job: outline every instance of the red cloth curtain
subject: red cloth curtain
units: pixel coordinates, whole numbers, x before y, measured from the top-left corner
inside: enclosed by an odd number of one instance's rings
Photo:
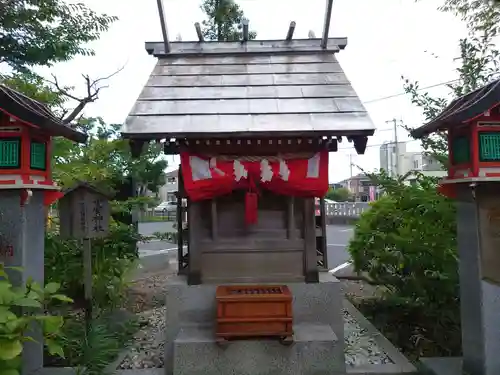
[[[190,199],[196,201],[208,199],[227,194],[236,189],[244,189],[249,190],[245,199],[246,211],[246,221],[250,224],[255,222],[257,215],[257,196],[259,189],[263,188],[283,195],[303,197],[322,197],[328,192],[328,151],[322,151],[307,159],[267,160],[266,158],[255,158],[251,161],[241,160],[222,160],[189,153],[181,153],[181,163],[185,189]]]

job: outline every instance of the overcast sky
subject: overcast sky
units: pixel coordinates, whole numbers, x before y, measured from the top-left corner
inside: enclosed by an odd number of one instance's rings
[[[334,0],[330,37],[348,37],[348,46],[337,55],[342,66],[377,127],[376,135],[370,138],[365,155],[357,155],[349,144],[341,143],[339,152],[330,154],[330,181],[339,181],[349,176],[349,154],[354,162],[369,171],[379,167],[379,144],[392,140],[394,135],[387,121],[394,118],[401,119],[409,125],[420,125],[422,120],[420,111],[403,94],[401,75],[418,80],[422,87],[440,84],[456,78],[454,58],[458,56],[458,39],[466,34],[462,24],[450,15],[436,11],[440,1],[434,0],[366,0]],[[108,75],[125,64],[124,70],[109,81],[109,88],[103,90],[99,100],[86,108],[85,115],[101,116],[109,123],[123,123],[153,68],[156,60],[144,51],[144,41],[161,41],[161,31],[155,0],[80,0],[96,11],[115,15],[120,18],[101,39],[92,45],[96,52],[95,57],[80,57],[51,69],[62,84],[76,86],[77,91],[84,89],[81,72],[96,78]],[[310,29],[319,37],[322,32],[326,0],[238,0],[250,22],[250,29],[256,31],[258,39],[284,39],[290,20],[297,23],[294,38],[306,38]],[[199,7],[201,0],[164,0],[168,30],[172,40],[181,35],[183,41],[197,40],[193,23],[204,19]],[[430,90],[431,94],[446,95],[447,89],[442,85]],[[419,151],[419,143],[414,141],[407,144],[407,150]],[[405,130],[401,129],[397,133],[400,140],[408,140]],[[172,167],[178,164],[178,158],[168,157]]]

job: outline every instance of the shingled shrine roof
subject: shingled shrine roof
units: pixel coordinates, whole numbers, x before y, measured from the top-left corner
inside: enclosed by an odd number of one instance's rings
[[[62,136],[73,141],[83,143],[87,141],[87,136],[83,133],[77,131],[62,122],[50,111],[46,105],[0,83],[0,115],[5,115],[13,117],[23,122],[37,126],[42,130],[46,131],[53,136]]]
[[[328,38],[326,46],[321,46],[321,38],[288,40],[231,42],[170,42],[166,54],[164,42],[146,43],[146,50],[159,59],[138,99],[126,120],[122,133],[124,137],[132,139],[150,139],[223,136],[228,137],[285,135],[296,136],[365,136],[373,134],[375,128],[367,112],[350,83],[334,54],[346,46],[347,38]]]
[[[500,78],[491,83],[454,100],[434,119],[428,123],[416,129],[411,132],[412,136],[416,138],[420,138],[440,130],[444,130],[471,120],[483,114],[494,107],[500,104]]]

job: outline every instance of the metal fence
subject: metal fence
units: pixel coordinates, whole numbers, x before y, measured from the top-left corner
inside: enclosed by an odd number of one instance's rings
[[[139,222],[150,221],[175,221],[177,216],[177,212],[175,211],[156,211],[152,209],[148,210],[143,210],[139,212]]]
[[[325,207],[326,215],[328,217],[337,217],[358,218],[364,211],[368,210],[370,206],[368,202],[343,202],[341,203],[327,203]]]
[[[327,221],[332,222],[347,220],[354,220],[358,219],[361,213],[369,209],[369,203],[365,202],[343,202],[339,203],[326,203],[325,209]],[[151,209],[147,211],[142,211],[139,215],[139,221],[172,221],[176,220],[176,211],[155,211]]]

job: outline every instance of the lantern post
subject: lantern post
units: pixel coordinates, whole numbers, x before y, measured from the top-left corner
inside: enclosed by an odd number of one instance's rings
[[[45,105],[1,84],[0,85],[0,261],[7,267],[21,268],[21,272],[9,270],[9,277],[15,287],[24,287],[29,279],[44,286],[44,251],[46,219],[46,208],[63,195],[52,178],[51,164],[52,160],[52,141],[54,136],[61,136],[76,142],[85,143],[87,136],[60,122]],[[27,335],[34,339],[24,343],[22,358],[22,374],[31,374],[41,370],[43,366],[43,336],[41,330],[33,325]]]
[[[477,90],[455,100],[434,120],[413,132],[416,138],[424,137],[434,132],[447,131],[448,135],[449,160],[448,175],[439,185],[439,192],[457,201],[457,240],[459,260],[460,301],[463,358],[448,359],[442,358],[431,358],[424,360],[424,364],[436,374],[466,373],[472,375],[500,375],[500,275],[500,183],[500,79]]]

